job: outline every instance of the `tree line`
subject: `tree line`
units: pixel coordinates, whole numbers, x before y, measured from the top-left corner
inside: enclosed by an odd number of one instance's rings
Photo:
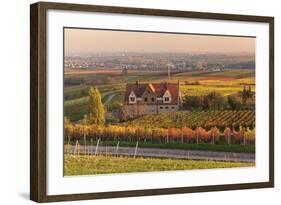
[[[239,92],[238,93],[234,95],[224,96],[221,94],[217,92],[211,92],[207,95],[203,96],[189,96],[187,95],[183,97],[183,102],[182,106],[184,110],[226,110],[224,109],[233,110],[253,109],[255,108],[254,103],[254,93],[251,89],[251,86],[244,86],[243,91]]]

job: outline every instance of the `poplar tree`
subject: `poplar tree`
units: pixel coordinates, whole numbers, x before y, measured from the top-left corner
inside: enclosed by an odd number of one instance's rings
[[[68,141],[68,145],[70,142],[70,140],[73,133],[73,129],[74,131],[71,121],[66,117],[64,117],[64,129],[65,137],[66,137]]]
[[[104,113],[105,115],[104,107],[103,107],[101,95],[99,91],[96,87],[90,87],[89,92],[89,111],[88,122],[91,124],[104,125],[105,120]]]

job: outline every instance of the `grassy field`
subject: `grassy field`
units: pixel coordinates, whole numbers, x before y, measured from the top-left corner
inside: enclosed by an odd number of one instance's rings
[[[168,171],[177,170],[205,169],[218,168],[250,167],[256,165],[253,163],[224,162],[212,161],[207,161],[185,160],[166,159],[150,158],[144,158],[136,157],[138,158],[126,157],[98,156],[83,156],[65,155],[64,162],[64,176],[79,175],[86,175],[105,174],[118,173],[141,172]]]
[[[180,88],[181,92],[183,96],[187,95],[188,96],[203,96],[207,95],[211,92],[217,92],[223,95],[224,96],[235,94],[242,91],[243,87],[242,85],[228,85],[227,87],[227,83],[224,85],[216,85],[212,84],[215,82],[211,82],[210,85],[205,84],[195,85],[181,85]],[[255,89],[252,89],[252,91],[255,91]]]
[[[115,72],[99,73],[76,73],[65,75],[64,102],[64,114],[73,121],[77,121],[83,118],[83,115],[87,113],[87,98],[89,86],[97,86],[103,97],[103,102],[107,102],[108,106],[116,102],[123,103],[123,95],[126,83],[134,83],[138,81],[141,83],[146,83],[159,82],[167,79],[167,74],[164,72],[129,72],[126,76],[120,72],[113,71]],[[252,91],[255,91],[255,71],[252,69],[238,69],[234,70],[227,70],[219,72],[207,72],[197,71],[177,73],[171,73],[171,80],[174,81],[180,80],[180,88],[182,95],[194,96],[197,95],[202,96],[214,91],[218,92],[225,96],[233,94],[243,90],[244,84],[252,84]],[[68,82],[77,81],[82,83],[77,85],[72,85],[65,83]],[[195,80],[200,85],[187,85],[186,82],[194,82]],[[111,95],[115,96],[109,101],[106,101]]]
[[[69,100],[65,100],[64,105],[64,109],[65,115],[69,117],[72,121],[77,121],[82,119],[85,114],[87,114],[88,108],[88,103],[89,97],[87,96],[83,96],[81,97],[76,98]],[[115,90],[106,91],[102,92],[102,100],[105,105],[110,104],[108,103],[120,102],[122,101],[124,97],[123,92],[122,93],[119,89],[115,89]],[[111,96],[113,96],[113,97],[109,102],[108,99]]]

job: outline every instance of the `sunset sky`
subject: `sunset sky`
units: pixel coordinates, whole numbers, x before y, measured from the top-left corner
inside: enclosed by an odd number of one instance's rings
[[[139,32],[119,31],[84,29],[65,29],[65,55],[81,54],[97,52],[178,52],[201,53],[245,53],[254,54],[255,50],[255,38],[247,37],[239,37],[217,36],[201,35],[179,34],[159,33]]]

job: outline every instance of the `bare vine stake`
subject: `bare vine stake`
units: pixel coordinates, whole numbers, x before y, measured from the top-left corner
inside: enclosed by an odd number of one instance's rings
[[[68,146],[67,150],[68,154],[71,154],[72,150],[72,145],[70,144],[68,144]]]
[[[116,151],[115,152],[116,156],[118,156],[118,152],[120,140],[119,142],[119,139],[116,147]]]
[[[78,141],[77,150],[78,155],[80,155],[80,145]]]
[[[84,154],[86,154],[87,153],[86,148],[86,134],[84,132],[84,147],[83,151],[84,149]]]
[[[89,155],[92,155],[92,151],[91,146],[93,146],[93,139],[91,137],[89,150]]]
[[[135,149],[134,158],[136,157],[138,146],[138,141],[137,141]]]
[[[74,149],[74,153],[72,154],[76,155],[77,151],[78,141],[77,139],[76,144]]]
[[[95,153],[95,157],[97,155],[99,143],[100,141],[100,137],[97,142]]]

